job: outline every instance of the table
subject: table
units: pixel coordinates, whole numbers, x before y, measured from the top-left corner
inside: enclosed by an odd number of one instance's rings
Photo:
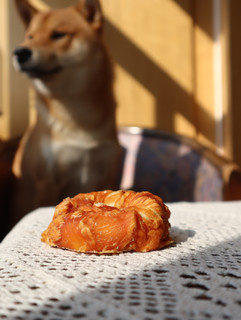
[[[82,254],[50,247],[40,241],[41,232],[47,227],[52,217],[54,208],[41,208],[27,215],[7,236],[0,245],[0,319],[23,320],[70,320],[81,319],[96,320],[100,319],[119,320],[168,320],[241,319],[241,202],[214,202],[212,203],[181,203],[167,204],[172,212],[171,221],[172,227],[171,234],[175,243],[168,248],[147,253],[127,253],[116,255],[106,255]]]

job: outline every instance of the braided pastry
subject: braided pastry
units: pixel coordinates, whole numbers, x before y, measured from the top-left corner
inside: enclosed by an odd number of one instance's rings
[[[170,215],[170,211],[160,198],[148,192],[120,191],[114,191],[107,190],[102,192],[94,192],[83,194],[79,194],[72,198],[67,198],[60,203],[56,208],[53,219],[48,227],[42,234],[42,241],[51,246],[55,246],[80,252],[103,253],[116,253],[126,251],[133,251],[144,252],[157,249],[165,246],[170,243],[169,232],[170,225],[168,221]]]

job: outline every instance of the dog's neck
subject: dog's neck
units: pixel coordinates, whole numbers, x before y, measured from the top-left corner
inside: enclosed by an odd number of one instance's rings
[[[37,105],[37,112],[38,114],[37,121],[50,132],[55,135],[62,135],[62,133],[67,131],[70,134],[82,131],[90,135],[95,134],[101,129],[103,134],[108,136],[115,131],[115,100],[105,93],[102,97],[98,96],[87,97],[80,99],[77,97],[73,97],[62,99],[54,98],[56,97],[41,96]]]
[[[115,120],[115,101],[112,88],[112,67],[109,63],[109,60],[102,57],[102,61],[94,60],[99,64],[94,66],[87,63],[79,68],[77,73],[75,69],[71,70],[65,70],[56,76],[52,82],[51,79],[43,80],[37,79],[33,80],[35,88],[39,94],[40,102],[37,109],[38,113],[38,121],[43,125],[56,134],[61,134],[61,130],[69,130],[69,132],[84,131],[89,134],[95,133],[101,127],[104,134],[105,130],[108,137],[112,132],[114,136]]]

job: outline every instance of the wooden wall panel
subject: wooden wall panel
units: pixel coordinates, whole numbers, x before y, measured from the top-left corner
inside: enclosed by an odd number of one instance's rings
[[[241,27],[241,21],[240,17],[241,9],[241,0],[233,0],[229,1],[230,19],[230,81],[231,79],[230,88],[230,101],[232,113],[231,114],[232,127],[231,128],[231,133],[233,144],[233,148],[232,152],[234,160],[238,162],[241,166],[241,138],[240,140],[241,132],[241,37],[240,33]]]
[[[195,84],[193,93],[194,97],[196,114],[196,126],[197,138],[204,143],[214,146],[216,141],[215,132],[214,87],[213,44],[213,1],[200,1],[196,0],[193,9],[193,13],[194,53],[194,82]]]
[[[0,62],[1,66],[1,96],[0,98],[1,102],[0,125],[0,139],[6,139],[18,136],[27,128],[29,118],[28,115],[28,86],[27,81],[13,70],[11,55],[12,57],[12,52],[16,45],[23,36],[23,28],[18,18],[14,9],[14,2],[7,0],[1,0],[0,5],[0,21],[1,25],[0,30],[0,54],[1,58]]]
[[[160,0],[115,0],[101,0],[106,17],[105,36],[112,55],[117,64],[116,73],[116,91],[118,103],[118,123],[122,125],[134,125],[148,127],[155,127],[164,130],[194,135],[195,131],[193,121],[194,115],[192,107],[193,78],[192,61],[192,22],[190,1],[186,0],[181,1],[183,6],[178,5],[176,1]]]

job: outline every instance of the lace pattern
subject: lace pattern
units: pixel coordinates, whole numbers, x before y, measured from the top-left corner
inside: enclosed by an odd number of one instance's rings
[[[127,253],[116,255],[106,255],[80,254],[73,252],[49,247],[40,241],[41,232],[46,228],[52,218],[54,208],[39,209],[28,215],[13,229],[0,245],[0,319],[23,320],[56,320],[77,319],[96,320],[100,319],[117,320],[169,320],[240,319],[241,309],[240,291],[241,287],[241,237],[240,222],[241,202],[214,203],[186,203],[170,204],[172,229],[171,234],[175,243],[166,249],[145,253]]]

